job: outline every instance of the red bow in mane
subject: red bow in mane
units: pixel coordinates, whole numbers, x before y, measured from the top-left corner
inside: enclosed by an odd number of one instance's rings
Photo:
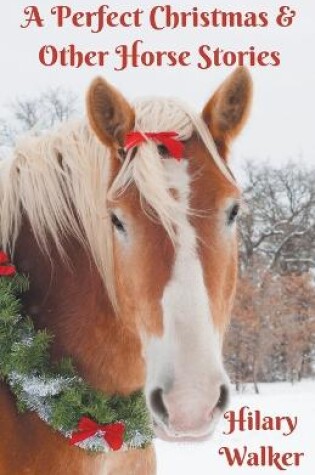
[[[78,432],[73,433],[72,437],[70,441],[71,445],[74,445],[83,441],[98,434],[102,436],[112,450],[117,451],[122,447],[124,439],[125,429],[125,424],[121,422],[110,424],[101,425],[95,422],[87,417],[82,417],[79,422],[78,427]]]
[[[15,275],[16,274],[16,270],[15,266],[11,265],[8,257],[7,254],[2,251],[0,251],[0,277],[4,276],[9,277],[11,277]]]
[[[157,143],[164,145],[167,149],[170,155],[174,158],[179,161],[183,158],[184,146],[182,142],[178,140],[179,134],[175,132],[146,133],[134,131],[126,135],[125,147],[128,151],[132,148],[136,147],[149,140],[151,140]]]

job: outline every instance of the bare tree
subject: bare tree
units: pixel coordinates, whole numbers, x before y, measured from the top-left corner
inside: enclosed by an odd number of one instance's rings
[[[67,120],[76,114],[77,110],[77,96],[71,92],[60,87],[56,87],[42,93],[32,98],[18,98],[7,106],[7,116],[0,119],[0,145],[8,145],[10,146],[14,144],[17,136],[31,130],[35,133],[39,132],[44,129],[52,127],[56,124]]]
[[[314,373],[315,342],[315,287],[312,269],[315,269],[315,171],[303,169],[295,164],[289,164],[280,168],[247,166],[247,184],[244,194],[247,209],[240,220],[240,260],[241,276],[230,331],[226,340],[225,350],[227,362],[232,378],[238,388],[249,382],[253,383],[257,393],[259,381],[297,381]]]
[[[258,283],[252,281],[250,274],[240,279],[236,302],[231,327],[226,339],[225,348],[226,359],[231,376],[237,388],[241,389],[244,384],[250,382],[254,384],[255,391],[258,392],[258,381],[298,381],[305,377],[313,376],[313,369],[315,341],[315,289],[311,275],[307,273],[300,275],[276,275],[270,272],[264,274],[264,279]]]
[[[248,183],[244,193],[244,198],[249,211],[242,216],[240,223],[240,232],[242,244],[241,249],[241,258],[242,268],[250,268],[257,259],[264,263],[267,269],[274,269],[276,273],[304,272],[315,267],[315,171],[304,169],[292,163],[278,169],[265,166],[256,168],[251,165],[247,165],[247,170]]]

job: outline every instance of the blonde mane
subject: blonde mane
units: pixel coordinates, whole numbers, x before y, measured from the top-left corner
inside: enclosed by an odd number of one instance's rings
[[[112,233],[110,215],[107,205],[107,198],[113,200],[133,182],[137,186],[142,200],[161,222],[173,241],[175,237],[174,229],[180,225],[180,216],[184,211],[179,203],[170,192],[171,180],[154,144],[147,142],[139,147],[135,157],[129,152],[119,173],[109,189],[109,150],[99,142],[85,121],[63,125],[57,130],[38,137],[27,136],[18,143],[11,159],[0,162],[0,234],[1,248],[13,254],[23,215],[27,217],[35,237],[41,247],[48,252],[48,239],[52,239],[61,254],[64,254],[62,238],[66,235],[74,235],[89,249],[103,279],[113,304],[117,307],[114,281]],[[202,119],[176,100],[159,98],[139,101],[135,103],[136,119],[136,129],[145,132],[176,131],[179,135],[180,140],[187,140],[196,129],[211,154],[215,162],[227,179],[234,182],[218,153],[212,137]]]

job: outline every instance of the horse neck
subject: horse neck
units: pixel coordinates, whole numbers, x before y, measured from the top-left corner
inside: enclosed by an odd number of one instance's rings
[[[45,328],[53,334],[52,359],[56,360],[65,357],[71,357],[80,375],[92,386],[110,394],[115,393],[128,394],[143,387],[144,369],[139,338],[134,328],[123,323],[122,319],[116,317],[95,265],[88,253],[75,239],[68,239],[65,248],[68,258],[67,262],[62,259],[54,246],[50,246],[49,256],[41,251],[27,223],[24,222],[16,246],[14,261],[18,271],[28,275],[30,279],[30,289],[23,299],[24,310],[33,320],[36,328]]]

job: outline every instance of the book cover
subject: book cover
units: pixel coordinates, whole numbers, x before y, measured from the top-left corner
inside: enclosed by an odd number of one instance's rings
[[[309,1],[192,1],[165,3],[154,0],[104,3],[93,1],[18,0],[2,5],[0,120],[0,475],[183,475],[314,474],[315,372],[315,173],[314,4]]]

